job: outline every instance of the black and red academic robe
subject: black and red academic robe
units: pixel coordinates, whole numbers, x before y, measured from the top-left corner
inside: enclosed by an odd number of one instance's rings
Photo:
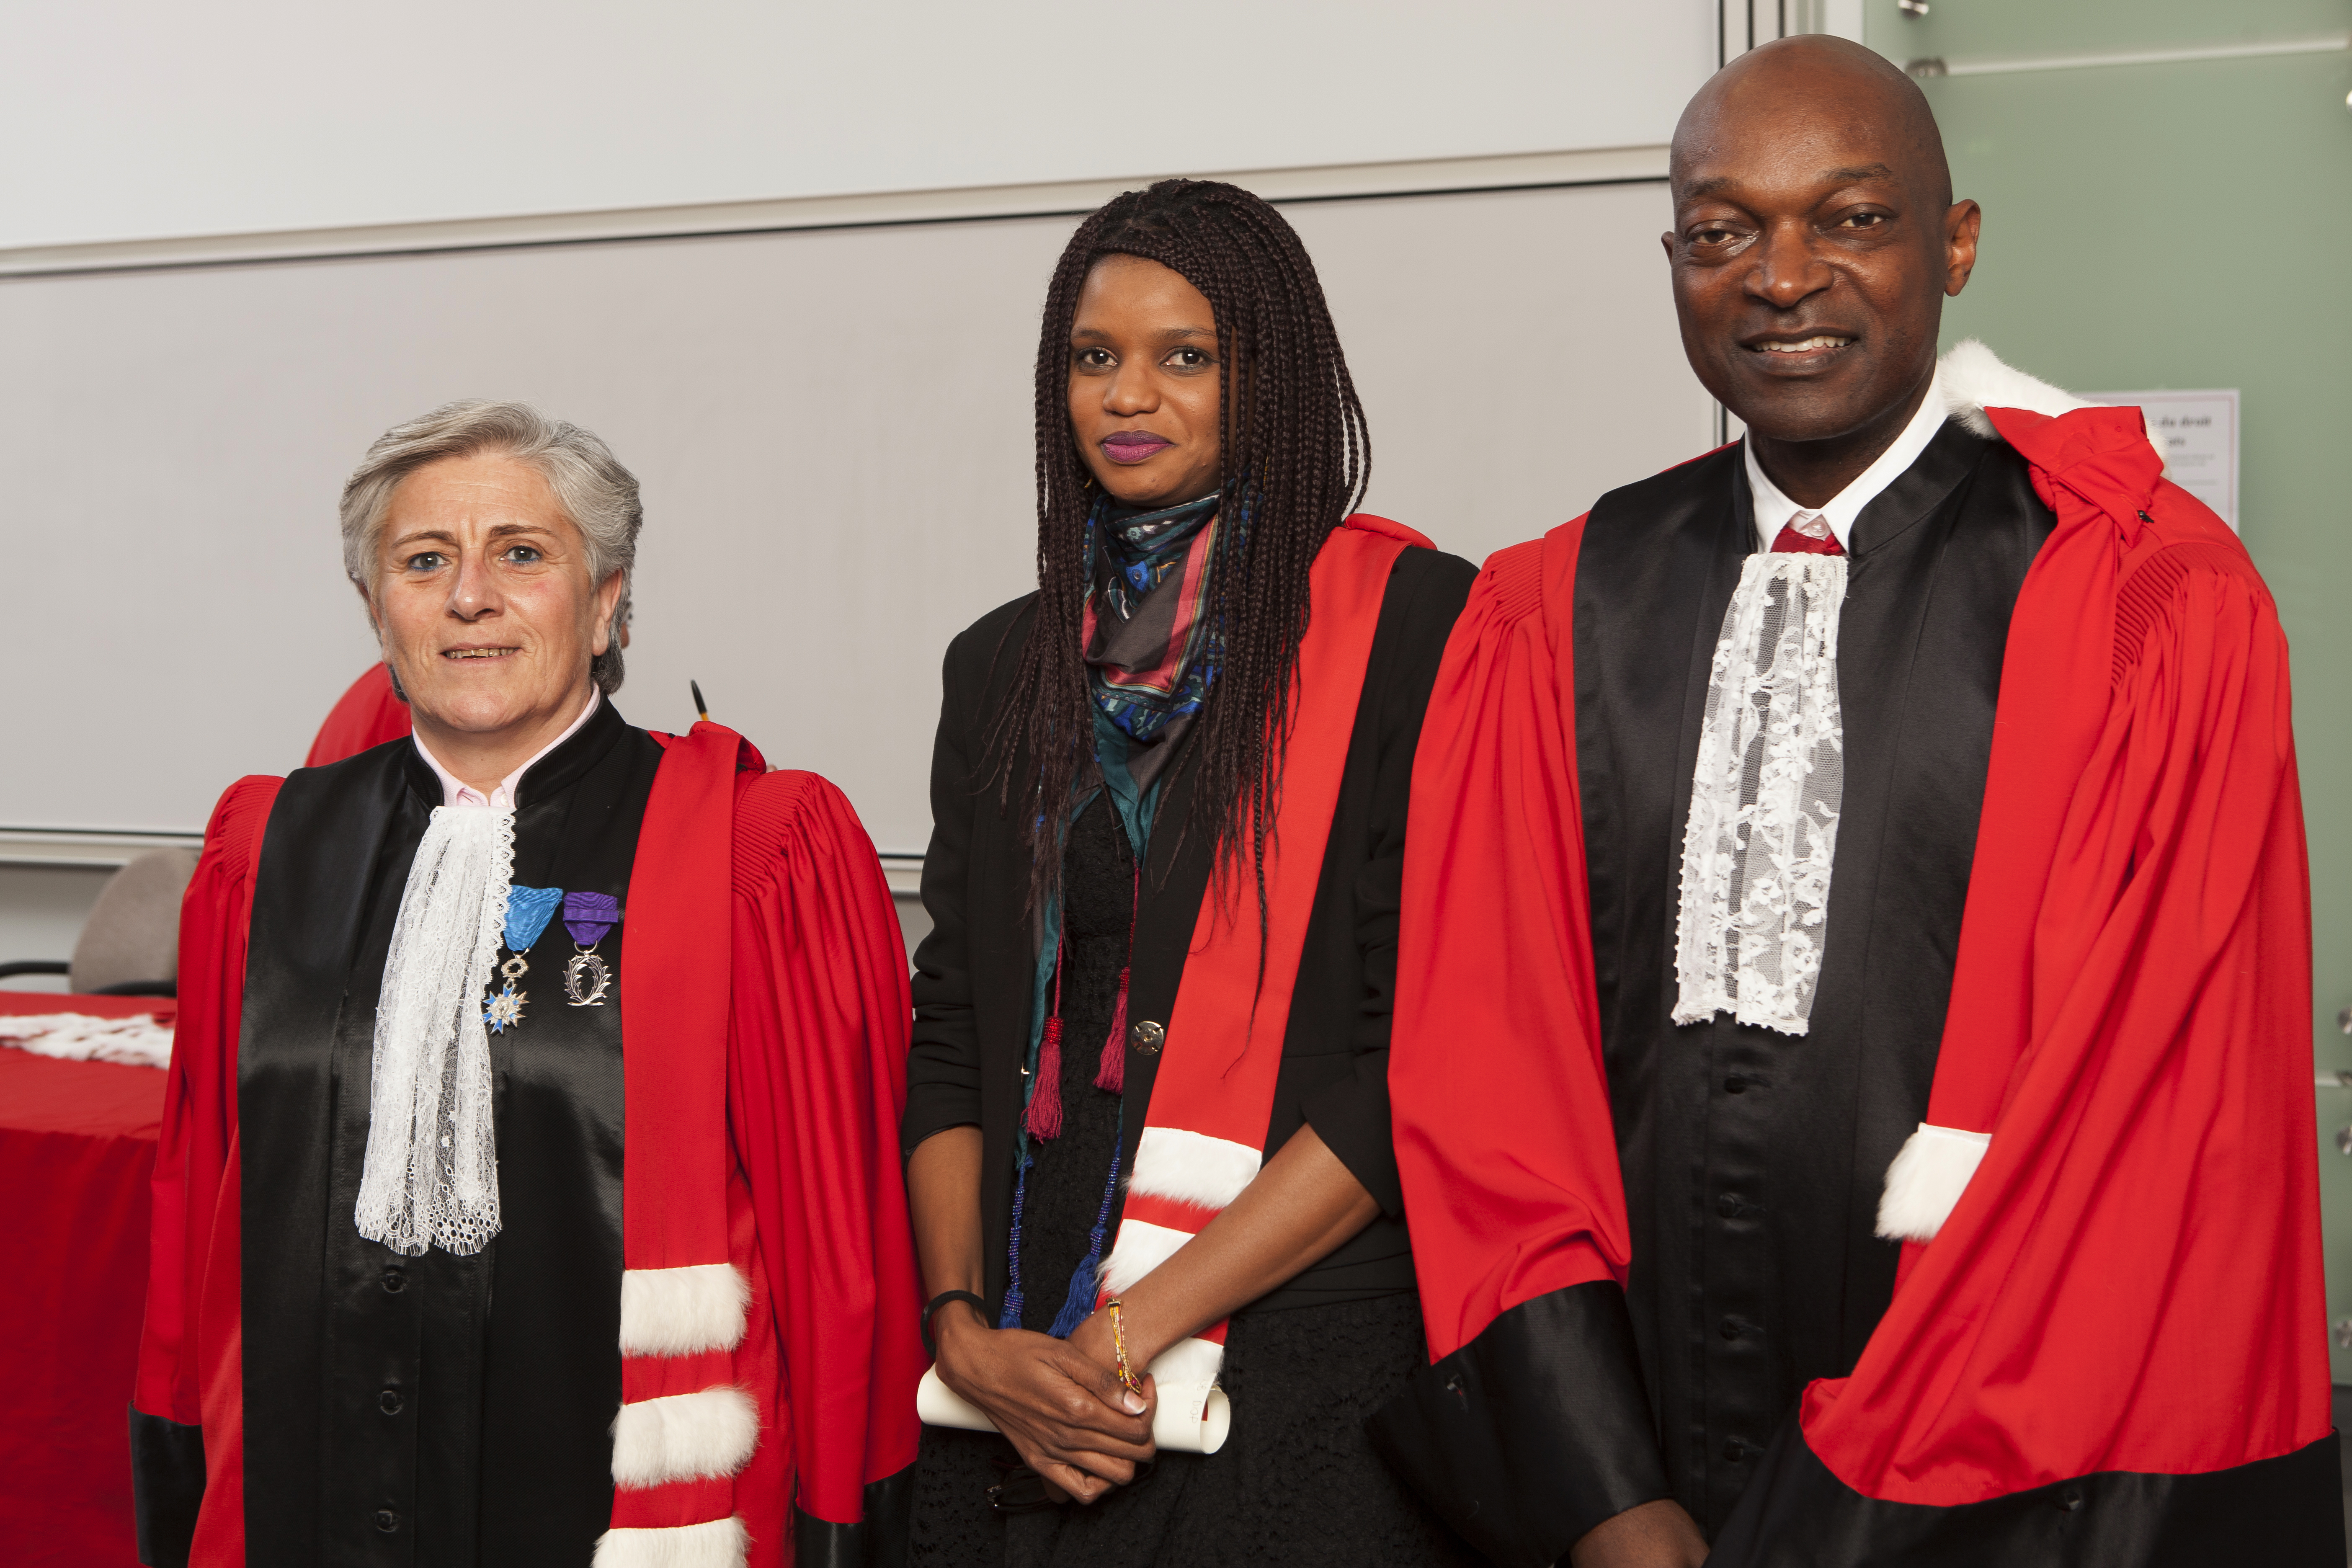
[[[324,766],[410,733],[412,725],[408,705],[394,692],[388,666],[379,661],[362,674],[337,701],[315,735],[303,766],[313,768]]]
[[[1425,722],[1414,784],[1391,1080],[1398,1151],[1434,1364],[1374,1425],[1389,1457],[1496,1562],[1546,1565],[1614,1512],[1659,1497],[1679,1498],[1715,1538],[1717,1564],[2333,1563],[2344,1551],[2326,1362],[2310,1067],[2307,888],[2284,640],[2269,595],[2228,528],[2160,474],[2132,409],[2042,415],[1992,407],[2005,447],[1951,426],[1859,521],[1840,649],[1848,772],[1821,990],[1808,1037],[1671,1022],[1675,889],[1707,656],[1752,531],[1736,447],[1671,471],[1489,563],[1457,628]],[[1926,1245],[1871,1241],[1886,1164],[1919,1122],[1986,1142]]]
[[[352,1201],[365,1138],[374,993],[408,868],[440,786],[412,745],[388,744],[331,767],[238,782],[221,800],[184,909],[182,1003],[157,1166],[150,1291],[131,1423],[142,1559],[152,1564],[382,1563],[852,1563],[896,1560],[916,1438],[919,1294],[896,1148],[908,1016],[903,947],[874,850],[845,799],[815,774],[768,772],[752,748],[717,725],[670,738],[632,729],[606,704],[522,778],[515,815],[515,882],[613,893],[624,912],[596,945],[614,975],[606,1006],[569,1007],[562,976],[575,942],[559,920],[530,950],[524,1019],[492,1040],[503,1229],[480,1255],[400,1257],[355,1235]],[[749,1415],[731,1437],[708,1418]]]

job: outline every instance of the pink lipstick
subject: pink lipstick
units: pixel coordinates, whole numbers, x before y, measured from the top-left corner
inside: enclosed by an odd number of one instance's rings
[[[1150,433],[1142,431],[1120,431],[1105,437],[1100,444],[1102,449],[1112,461],[1122,464],[1140,463],[1172,447],[1173,443]]]

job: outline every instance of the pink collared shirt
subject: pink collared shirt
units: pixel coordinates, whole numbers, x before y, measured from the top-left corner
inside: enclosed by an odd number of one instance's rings
[[[479,791],[461,782],[438,762],[418,734],[412,737],[418,752],[437,776],[444,790],[444,805],[452,807],[475,807],[508,811],[514,810],[519,783],[529,770],[577,731],[593,713],[601,699],[601,689],[592,685],[590,701],[568,728],[553,741],[504,778],[487,798]]]

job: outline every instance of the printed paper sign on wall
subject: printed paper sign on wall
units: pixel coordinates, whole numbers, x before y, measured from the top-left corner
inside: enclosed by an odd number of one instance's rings
[[[2150,434],[2162,439],[2167,461],[2167,477],[2207,504],[2235,531],[2240,527],[2237,510],[2240,390],[2236,389],[2092,393],[2082,395],[2092,401],[2113,405],[2137,405],[2143,409]]]

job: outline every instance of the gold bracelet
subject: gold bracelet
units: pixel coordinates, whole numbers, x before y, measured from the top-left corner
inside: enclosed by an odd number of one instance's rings
[[[1118,1297],[1106,1300],[1105,1309],[1109,1314],[1118,1380],[1124,1388],[1139,1395],[1143,1393],[1141,1382],[1133,1372],[1127,1351],[1121,1310],[1124,1303]]]

